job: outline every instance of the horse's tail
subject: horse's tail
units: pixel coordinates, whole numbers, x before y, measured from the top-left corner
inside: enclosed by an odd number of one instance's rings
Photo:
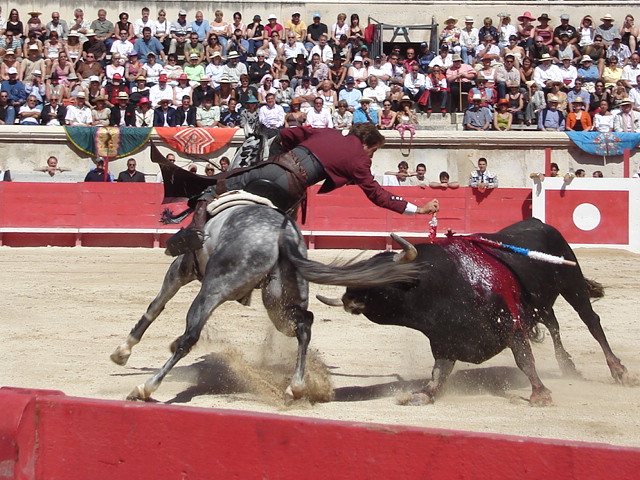
[[[603,285],[596,281],[591,279],[585,278],[587,286],[588,292],[590,298],[603,298],[605,294],[604,291],[605,290]]]
[[[291,239],[283,238],[280,244],[280,250],[294,265],[300,274],[307,280],[314,283],[352,287],[373,287],[398,282],[411,283],[416,281],[420,271],[420,265],[415,263],[405,263],[393,261],[393,257],[389,255],[377,255],[367,260],[357,261],[355,258],[340,265],[334,264],[326,265],[307,259],[300,253],[296,244]]]

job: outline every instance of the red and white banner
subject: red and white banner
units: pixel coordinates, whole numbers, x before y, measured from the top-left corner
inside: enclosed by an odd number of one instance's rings
[[[575,178],[570,182],[566,183],[563,178],[547,178],[541,182],[535,180],[533,187],[533,216],[557,228],[574,247],[593,246],[619,247],[640,253],[640,179],[636,178],[609,179],[603,178]]]
[[[158,135],[169,145],[174,149],[192,155],[203,155],[220,149],[228,145],[239,128],[215,128],[193,127],[156,127],[155,129]]]

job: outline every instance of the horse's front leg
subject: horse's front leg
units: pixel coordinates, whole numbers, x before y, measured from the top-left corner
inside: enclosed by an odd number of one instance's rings
[[[130,332],[125,342],[117,347],[110,357],[113,362],[119,365],[126,365],[134,346],[137,345],[148,328],[164,309],[166,305],[184,285],[189,283],[197,278],[194,266],[194,259],[193,255],[181,255],[173,261],[164,278],[162,286],[158,294],[149,305],[146,311]]]

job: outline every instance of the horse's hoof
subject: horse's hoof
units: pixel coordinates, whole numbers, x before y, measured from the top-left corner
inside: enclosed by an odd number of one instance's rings
[[[541,407],[545,407],[550,405],[553,403],[551,395],[551,392],[547,390],[547,391],[537,393],[533,393],[530,398],[530,402],[531,406]]]
[[[285,400],[290,402],[298,399],[302,398],[304,391],[304,389],[300,387],[292,387],[290,384],[285,391]]]
[[[126,365],[131,354],[131,350],[126,350],[119,347],[109,356],[111,360],[118,365],[122,366]]]
[[[150,395],[145,390],[144,383],[134,388],[131,392],[126,398],[126,400],[131,401],[145,401],[149,399]]]

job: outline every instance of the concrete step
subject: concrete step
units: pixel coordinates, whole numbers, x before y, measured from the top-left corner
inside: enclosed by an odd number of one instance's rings
[[[443,130],[453,131],[462,130],[462,124],[463,114],[455,113],[455,114],[435,112],[433,113],[417,113],[418,121],[418,130]]]

